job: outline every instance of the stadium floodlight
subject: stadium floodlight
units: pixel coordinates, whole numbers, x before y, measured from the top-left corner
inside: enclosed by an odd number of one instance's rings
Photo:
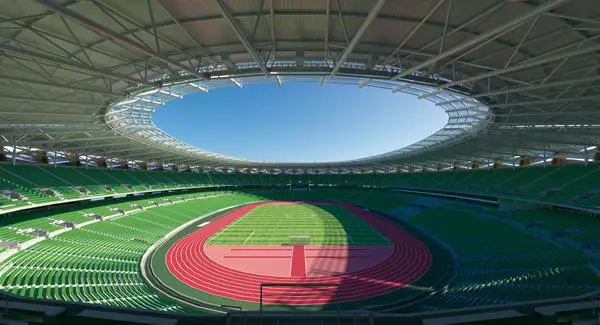
[[[208,92],[208,89],[193,83],[191,83],[187,84],[203,92]]]
[[[230,81],[239,88],[243,88],[242,87],[241,83],[236,80],[233,78],[229,78]]]
[[[115,106],[121,106],[131,104],[139,101],[141,99],[138,97],[132,97],[134,98],[127,99],[119,102],[114,105]]]
[[[160,89],[159,91],[160,93],[168,95],[174,97],[178,98],[182,98],[182,96],[178,94],[171,92],[165,91],[167,90]]]
[[[358,88],[362,88],[366,86],[372,79],[365,79],[361,81],[357,86]]]
[[[163,105],[164,103],[164,102],[153,100],[146,98],[140,98],[141,101],[150,103],[159,105]]]
[[[150,90],[137,94],[137,96],[145,96],[154,94],[159,91],[159,88],[155,88],[155,89]]]

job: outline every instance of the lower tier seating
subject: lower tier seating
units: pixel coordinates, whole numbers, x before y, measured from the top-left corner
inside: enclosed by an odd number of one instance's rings
[[[539,237],[509,223],[489,218],[476,212],[468,212],[463,209],[455,209],[451,205],[428,209],[421,213],[409,217],[408,220],[449,245],[457,254],[460,264],[456,279],[445,292],[439,292],[421,303],[410,307],[405,311],[427,311],[451,308],[463,308],[483,305],[506,304],[534,300],[571,297],[600,290],[600,261],[585,253],[545,238]],[[562,214],[562,225],[575,225],[582,219],[590,219],[587,215]],[[515,212],[515,216],[519,217],[524,212]],[[532,213],[541,213],[534,209]]]
[[[250,201],[257,199],[252,195],[219,192],[212,196],[180,203],[91,224],[42,241],[37,244],[19,252],[3,262],[0,267],[5,270],[0,276],[0,288],[10,293],[27,297],[64,301],[111,305],[123,307],[173,311],[182,310],[180,307],[162,299],[142,279],[139,268],[141,257],[150,245],[178,226],[201,215],[225,207]],[[36,227],[48,221],[46,218],[26,213],[22,217],[6,222],[17,228],[30,227],[33,219]],[[115,213],[110,210],[116,208],[133,209],[130,202],[124,202],[115,204],[92,207],[85,209],[106,216]],[[62,219],[69,219],[75,222],[87,220],[78,217],[72,218],[74,211],[66,211],[53,214],[53,218]],[[7,239],[11,238],[9,234],[10,230],[6,225],[0,228],[0,235]],[[20,241],[31,239],[16,237],[13,231],[12,238]],[[191,193],[182,197],[192,197]]]

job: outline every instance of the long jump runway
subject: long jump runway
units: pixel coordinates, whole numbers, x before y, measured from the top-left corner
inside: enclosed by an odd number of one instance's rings
[[[391,245],[355,246],[241,246],[205,245],[210,237],[260,205],[267,204],[288,204],[297,202],[281,202],[274,201],[250,204],[229,213],[200,229],[178,240],[167,252],[166,263],[169,270],[176,278],[190,286],[210,294],[237,300],[260,302],[260,284],[265,283],[295,284],[299,283],[328,284],[332,286],[314,287],[269,287],[263,289],[263,303],[271,304],[301,305],[335,303],[367,299],[397,290],[417,280],[427,272],[431,263],[431,254],[427,246],[391,222],[348,203],[334,203],[341,205],[389,239]]]

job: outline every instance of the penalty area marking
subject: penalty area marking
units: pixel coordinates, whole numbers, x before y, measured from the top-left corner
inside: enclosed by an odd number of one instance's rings
[[[236,220],[232,223],[228,225],[221,231],[220,231],[215,235],[210,238],[206,243],[209,244],[215,239],[227,231],[235,224],[239,222],[246,217],[248,213],[244,215],[243,215]]]

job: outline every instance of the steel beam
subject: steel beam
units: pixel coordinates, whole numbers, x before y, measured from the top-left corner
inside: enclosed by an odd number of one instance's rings
[[[5,44],[1,44],[0,49],[6,52],[24,56],[38,60],[44,61],[62,66],[69,66],[81,72],[89,74],[93,76],[100,76],[114,79],[120,81],[125,81],[135,85],[142,84],[153,87],[157,85],[149,83],[127,76],[118,75],[107,71],[106,69],[99,69],[79,63],[66,59],[37,52],[15,47]]]
[[[335,76],[336,74],[352,52],[360,40],[365,31],[366,31],[371,23],[377,16],[380,11],[385,4],[387,0],[378,0],[370,11],[369,13],[344,51],[337,60],[331,72],[331,76]]]
[[[596,101],[600,100],[600,95],[592,95],[588,96],[581,96],[570,98],[563,98],[543,100],[523,101],[511,102],[500,104],[493,104],[487,106],[493,108],[498,108],[516,106],[523,106],[542,105],[555,104],[572,102],[589,101]],[[600,111],[597,112],[600,113]]]
[[[12,81],[16,82],[20,82],[39,85],[76,91],[80,91],[88,93],[93,93],[110,96],[117,97],[125,96],[125,93],[115,93],[108,91],[104,91],[98,88],[94,89],[71,85],[66,85],[58,83],[54,83],[46,81],[30,79],[13,76],[8,76],[0,75],[0,80]]]
[[[418,24],[414,26],[410,32],[405,36],[400,44],[396,48],[384,61],[384,63],[388,63],[398,52],[412,37],[421,27],[424,23],[425,24],[430,17],[446,0],[439,0],[428,12],[421,20]],[[444,34],[443,38],[445,38],[445,32],[447,25],[447,19],[446,21],[444,29]]]
[[[27,98],[11,96],[1,95],[0,100],[7,101],[29,102],[34,103],[49,105],[58,105],[75,106],[80,107],[78,106],[90,107],[101,108],[106,106],[99,104],[77,102],[65,101],[50,99]]]
[[[326,0],[326,6],[325,21],[325,25],[324,46],[324,61],[327,62],[329,55],[329,28],[330,22],[329,18],[330,14],[330,0]]]
[[[438,88],[446,88],[471,82],[503,74],[526,69],[542,65],[548,63],[571,57],[578,56],[600,51],[600,44],[596,44],[588,47],[559,53],[539,58],[530,59],[522,63],[507,68],[489,72],[472,77],[448,83],[441,86]]]
[[[95,114],[90,114],[89,112],[73,113],[60,113],[48,112],[40,113],[38,109],[38,111],[10,111],[0,110],[0,115],[13,115],[32,116],[36,116],[41,118],[48,117],[68,117],[91,118],[95,118],[99,115]]]
[[[223,16],[226,20],[253,59],[258,65],[260,69],[267,77],[271,74],[268,70],[264,61],[252,43],[249,39],[245,30],[237,22],[231,13],[229,9],[223,0],[216,0],[219,8]]]
[[[70,9],[63,6],[54,0],[37,0],[39,2],[55,12],[71,19],[83,27],[97,34],[106,38],[123,47],[151,57],[163,62],[172,67],[179,69],[197,77],[204,79],[204,76],[197,71],[194,70],[153,51],[105,27]]]
[[[478,98],[500,96],[512,93],[521,93],[527,91],[531,91],[548,88],[557,87],[567,86],[572,84],[585,83],[589,83],[593,82],[600,81],[600,76],[593,77],[589,77],[559,81],[548,83],[541,85],[536,85],[503,89],[491,92],[475,94],[471,95],[470,98]],[[441,102],[435,104],[438,106],[464,101],[466,99],[457,99]]]
[[[540,16],[537,16],[531,23],[528,29],[524,35],[522,36],[520,41],[511,54],[509,58],[505,64],[503,68],[508,68],[512,62],[512,61],[516,55],[519,51],[524,42],[527,38],[533,29],[537,22]]]
[[[411,68],[407,69],[391,78],[391,80],[397,80],[436,63],[441,60],[461,52],[481,42],[485,41],[499,33],[511,28],[516,25],[521,23],[538,15],[546,12],[570,0],[550,0],[544,2],[530,11],[518,16],[499,26],[477,36],[472,38],[468,41],[461,44],[447,51]]]
[[[202,53],[204,58],[206,58],[209,62],[213,64],[217,64],[215,60],[212,59],[209,52],[205,48],[192,34],[188,27],[187,27],[175,17],[175,15],[172,11],[168,6],[168,0],[158,0],[158,2],[167,13],[173,22],[183,30],[185,35],[191,40],[195,43],[198,48]],[[161,27],[156,24],[152,27]]]

